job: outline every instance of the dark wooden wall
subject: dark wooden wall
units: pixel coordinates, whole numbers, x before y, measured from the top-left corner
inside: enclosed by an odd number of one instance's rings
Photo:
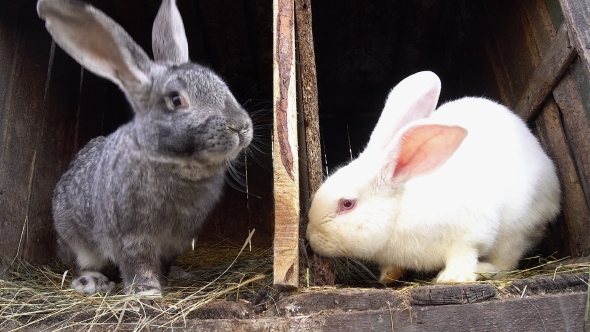
[[[35,9],[36,0],[0,1],[0,254],[12,258],[17,257],[36,262],[46,262],[54,258],[54,236],[51,213],[51,197],[53,188],[75,153],[93,137],[108,134],[133,117],[123,95],[116,86],[83,70],[52,41]],[[239,169],[247,179],[247,187],[238,184],[239,191],[228,187],[222,204],[214,213],[208,226],[199,240],[218,242],[220,237],[240,242],[245,240],[249,229],[256,228],[257,232],[253,239],[256,244],[268,244],[271,240],[273,223],[271,150],[270,145],[270,122],[272,90],[272,5],[262,0],[225,0],[221,1],[177,0],[185,23],[192,60],[213,68],[225,80],[236,97],[256,120],[256,145]],[[151,26],[159,5],[160,0],[133,0],[129,1],[95,0],[90,2],[122,25],[147,53],[151,54]]]

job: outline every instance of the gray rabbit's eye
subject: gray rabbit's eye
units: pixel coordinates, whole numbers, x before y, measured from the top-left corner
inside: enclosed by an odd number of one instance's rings
[[[166,101],[166,102],[168,106],[171,110],[188,107],[188,104],[186,100],[180,93],[176,92],[172,92],[167,96]]]
[[[179,95],[175,95],[171,97],[172,104],[176,107],[180,107],[182,104],[182,99]]]

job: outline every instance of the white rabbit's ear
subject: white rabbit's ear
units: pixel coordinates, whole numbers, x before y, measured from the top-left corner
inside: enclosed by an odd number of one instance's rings
[[[365,150],[369,150],[382,151],[392,140],[401,128],[414,120],[429,117],[436,107],[438,100],[441,87],[441,82],[437,75],[429,71],[424,71],[412,75],[404,79],[396,86],[390,92],[379,120],[371,135],[370,140]]]
[[[158,61],[170,63],[178,65],[184,63],[189,62],[188,45],[182,18],[176,4],[176,0],[162,0],[160,8],[154,22],[152,33],[152,46],[154,54],[154,59]]]
[[[46,21],[46,27],[58,45],[80,64],[87,69],[100,76],[108,79],[122,87],[137,84],[141,85],[149,83],[149,73],[151,61],[147,55],[119,25],[102,12],[88,4],[72,0],[40,0],[37,4],[37,10],[40,17]]]
[[[449,126],[437,124],[420,124],[422,123],[408,126],[385,151],[387,156],[382,168],[382,172],[383,178],[388,179],[396,186],[398,186],[413,178],[431,173],[444,164],[453,154],[459,147],[467,135],[467,130],[458,126]]]

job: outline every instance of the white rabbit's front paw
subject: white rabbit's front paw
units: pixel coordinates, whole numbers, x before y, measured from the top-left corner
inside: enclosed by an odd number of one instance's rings
[[[384,284],[386,285],[392,283],[396,281],[403,275],[404,271],[404,270],[399,267],[395,266],[385,266],[381,269],[381,273],[379,281]]]
[[[467,270],[458,269],[446,269],[442,270],[434,280],[434,282],[439,283],[456,283],[473,282],[477,280],[477,275],[473,271]]]
[[[72,281],[72,285],[77,292],[88,294],[101,293],[108,293],[114,289],[114,282],[109,281],[107,277],[102,274],[97,272],[84,271]]]

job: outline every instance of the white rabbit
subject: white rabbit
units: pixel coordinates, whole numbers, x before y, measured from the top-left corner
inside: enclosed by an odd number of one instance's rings
[[[420,271],[441,270],[435,280],[442,283],[475,281],[480,275],[513,270],[522,256],[543,237],[546,225],[556,217],[560,208],[560,187],[554,166],[524,122],[504,106],[482,98],[464,98],[444,104],[434,113],[440,90],[440,79],[433,72],[420,72],[403,80],[390,93],[384,109],[367,146],[360,156],[330,176],[316,193],[311,205],[307,236],[314,251],[328,257],[349,256],[382,264],[381,282],[388,283],[400,277],[405,269]]]

